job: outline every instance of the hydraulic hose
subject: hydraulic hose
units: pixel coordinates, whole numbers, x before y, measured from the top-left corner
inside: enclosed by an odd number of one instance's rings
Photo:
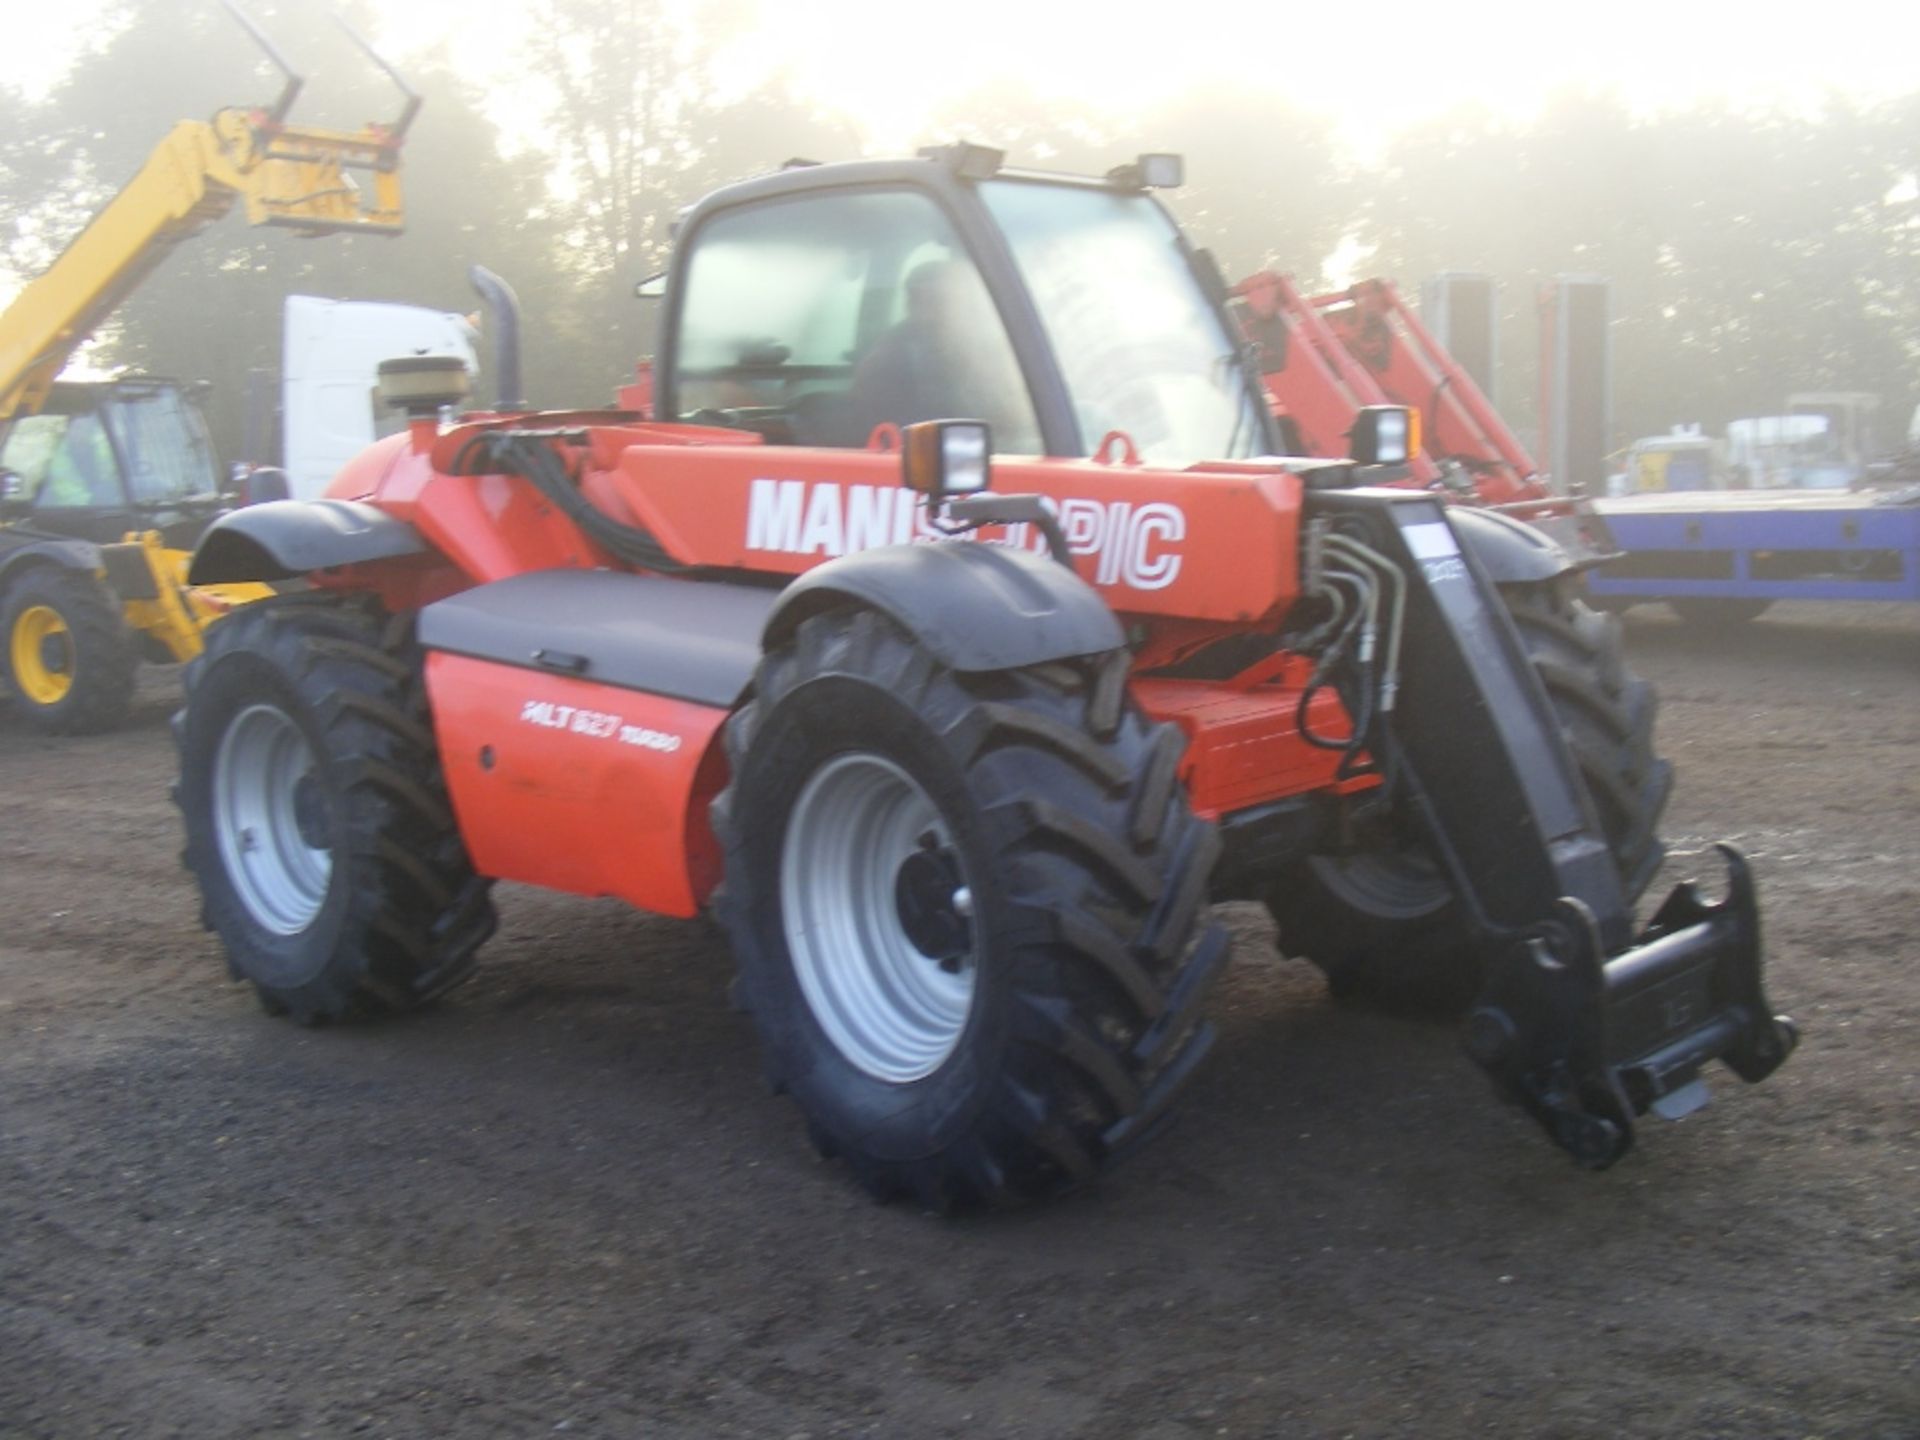
[[[1386,644],[1379,707],[1383,713],[1393,711],[1398,685],[1399,661],[1406,603],[1406,581],[1400,570],[1377,551],[1352,538],[1335,533],[1325,537],[1324,543],[1335,552],[1369,568],[1384,579],[1388,593],[1390,611],[1385,634]]]
[[[1364,772],[1360,756],[1382,719],[1393,711],[1396,702],[1406,600],[1406,579],[1393,563],[1358,539],[1320,528],[1310,538],[1309,586],[1331,605],[1332,615],[1309,634],[1303,649],[1324,645],[1296,709],[1298,731],[1308,744],[1342,754],[1335,775],[1342,780]],[[1337,689],[1352,718],[1350,733],[1338,738],[1316,734],[1311,723],[1312,700],[1331,683]],[[1386,755],[1385,774],[1393,778],[1392,745],[1385,743],[1373,747]],[[1358,600],[1349,612],[1343,591],[1351,586]],[[1384,590],[1386,618],[1381,617]]]
[[[659,573],[682,574],[698,569],[676,559],[645,529],[624,524],[597,508],[579,490],[551,443],[559,434],[492,430],[472,435],[453,457],[452,474],[511,473],[525,476],[542,495],[598,545],[624,564]],[[485,457],[482,470],[471,469],[470,463],[477,452]]]
[[[1347,736],[1335,738],[1320,735],[1311,728],[1310,708],[1317,693],[1332,683],[1339,689],[1337,678],[1346,665],[1348,652],[1359,635],[1362,648],[1366,647],[1365,634],[1377,601],[1371,576],[1329,570],[1322,578],[1322,593],[1338,594],[1341,589],[1349,587],[1356,593],[1350,610],[1318,657],[1315,668],[1301,694],[1296,711],[1296,723],[1303,740],[1317,748],[1351,753],[1364,741],[1366,712],[1369,707],[1362,701],[1354,702],[1342,691],[1343,698],[1355,723]]]

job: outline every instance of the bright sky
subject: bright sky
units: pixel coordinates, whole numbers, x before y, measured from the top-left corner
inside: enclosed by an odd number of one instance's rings
[[[910,135],[934,98],[1000,74],[1125,115],[1131,105],[1189,87],[1271,86],[1338,120],[1345,135],[1361,146],[1463,101],[1477,99],[1504,113],[1528,114],[1554,89],[1577,83],[1615,87],[1636,105],[1655,108],[1708,95],[1814,104],[1827,89],[1890,95],[1920,88],[1920,7],[1907,0],[1825,0],[1818,34],[1782,5],[1631,0],[1576,6],[1557,0],[1371,0],[1364,4],[1291,4],[1284,0],[1081,0],[972,0],[950,7],[885,3],[881,0],[806,0],[770,9],[754,46],[767,59],[789,54],[808,85],[869,120],[883,140]]]
[[[1920,7],[1911,0],[1829,0],[1795,7],[1772,0],[1599,0],[1577,7],[1560,0],[1373,0],[1363,5],[1293,5],[1281,0],[988,0],[765,0],[758,26],[729,57],[729,69],[741,85],[785,63],[808,95],[848,110],[869,130],[875,151],[895,152],[911,141],[938,100],[1000,76],[1124,115],[1139,102],[1190,86],[1271,85],[1336,118],[1349,139],[1364,147],[1459,102],[1476,98],[1502,113],[1526,115],[1556,88],[1574,84],[1611,87],[1637,106],[1654,110],[1707,98],[1813,107],[1830,93],[1872,98],[1920,90]],[[508,0],[389,0],[377,40],[397,54],[444,45],[469,74],[509,80],[526,6]],[[0,81],[32,85],[70,55],[101,0],[0,0]]]

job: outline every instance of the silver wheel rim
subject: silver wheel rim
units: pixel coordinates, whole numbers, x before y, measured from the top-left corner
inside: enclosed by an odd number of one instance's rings
[[[331,872],[330,851],[310,844],[299,821],[300,786],[316,768],[313,752],[304,735],[285,713],[272,705],[256,704],[237,715],[221,739],[214,767],[213,818],[220,853],[234,889],[256,923],[282,936],[298,933],[314,920],[324,900]]]
[[[781,859],[781,908],[786,940],[801,990],[816,1021],[842,1055],[864,1073],[888,1083],[909,1083],[933,1073],[953,1053],[967,1024],[975,993],[976,949],[968,924],[963,949],[942,959],[925,952],[910,936],[899,897],[904,869],[920,855],[937,855],[956,881],[950,901],[957,916],[970,914],[972,890],[955,853],[948,825],[924,789],[897,765],[869,752],[839,756],[808,778],[789,818]]]

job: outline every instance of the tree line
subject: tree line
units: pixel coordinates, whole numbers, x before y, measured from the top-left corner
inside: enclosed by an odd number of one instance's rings
[[[1272,265],[1316,287],[1336,250],[1410,291],[1438,269],[1486,271],[1502,283],[1502,410],[1525,431],[1534,417],[1535,288],[1558,272],[1602,274],[1613,282],[1616,428],[1620,438],[1777,410],[1788,390],[1873,389],[1901,417],[1920,399],[1920,198],[1915,181],[1920,93],[1872,105],[1833,100],[1821,114],[1744,113],[1711,104],[1647,117],[1608,93],[1568,92],[1526,121],[1467,107],[1398,136],[1374,158],[1349,154],[1330,122],[1269,87],[1197,90],[1125,118],[993,83],[944,104],[924,140],[964,137],[1006,147],[1016,162],[1096,172],[1147,148],[1183,152],[1190,182],[1171,203],[1232,275]],[[97,356],[102,363],[213,381],[216,434],[231,449],[241,433],[246,371],[278,368],[281,297],[291,292],[474,309],[466,268],[481,262],[512,280],[524,301],[526,390],[537,405],[604,403],[650,344],[651,315],[633,285],[664,263],[674,216],[709,189],[801,155],[826,161],[861,156],[868,142],[853,118],[802,100],[777,77],[745,97],[722,89],[713,60],[754,14],[750,0],[710,0],[694,9],[657,0],[533,0],[528,42],[510,82],[462,75],[433,53],[401,59],[427,103],[404,152],[409,227],[403,236],[305,239],[227,221],[185,245],[123,305]],[[277,79],[218,6],[120,0],[103,13],[97,41],[41,99],[0,90],[0,262],[21,279],[41,270],[177,120],[271,96]],[[392,110],[392,93],[312,3],[251,6],[288,57],[315,65],[302,116],[348,128]],[[348,15],[378,33],[362,0]]]

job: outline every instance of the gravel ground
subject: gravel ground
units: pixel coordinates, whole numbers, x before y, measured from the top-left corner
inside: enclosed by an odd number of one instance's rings
[[[1033,1213],[950,1222],[867,1202],[840,1168],[813,1159],[792,1106],[765,1093],[748,1022],[725,1006],[729,959],[707,927],[511,888],[477,980],[426,1014],[358,1029],[301,1031],[261,1014],[198,926],[168,793],[173,676],[149,675],[133,726],[113,736],[56,742],[0,736],[0,1436],[949,1436],[1920,1436],[1920,980],[1920,612],[1789,605],[1732,637],[1687,630],[1651,610],[1629,618],[1631,656],[1663,689],[1662,741],[1681,773],[1668,824],[1676,880],[1720,837],[1747,848],[1762,879],[1774,999],[1805,1025],[1800,1054],[1760,1088],[1721,1075],[1715,1104],[1676,1126],[1649,1124],[1640,1149],[1607,1174],[1580,1173],[1491,1095],[1446,1028],[1334,1007],[1309,968],[1281,957],[1260,911],[1229,906],[1236,960],[1213,1005],[1223,1036],[1176,1129],[1089,1194]]]

